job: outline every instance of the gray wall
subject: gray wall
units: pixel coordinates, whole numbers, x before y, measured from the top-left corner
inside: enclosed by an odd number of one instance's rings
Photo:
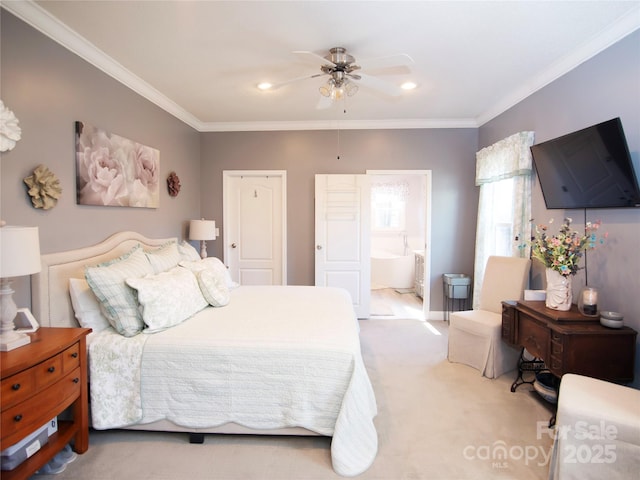
[[[429,169],[433,170],[432,309],[442,309],[440,274],[448,272],[472,273],[477,192],[473,182],[478,129],[351,131],[340,131],[340,161],[336,158],[338,150],[338,131],[280,132],[198,133],[5,11],[0,9],[2,43],[1,98],[20,120],[22,139],[14,150],[3,155],[0,203],[2,218],[12,224],[37,225],[40,229],[43,253],[64,250],[95,243],[120,230],[136,230],[150,236],[185,236],[187,220],[201,216],[214,219],[222,226],[222,171],[226,169],[269,169],[288,170],[288,279],[290,284],[313,284],[313,181],[315,173],[363,173],[368,169]],[[73,127],[76,120],[81,120],[160,150],[161,180],[173,169],[179,174],[183,186],[180,195],[174,199],[161,187],[160,209],[146,209],[80,206],[75,204],[75,172]],[[32,208],[22,180],[41,162],[62,180],[63,196],[56,207],[46,212]],[[221,239],[209,243],[209,251],[221,256]]]
[[[517,131],[535,130],[537,143],[616,117],[621,118],[636,172],[640,173],[640,30],[629,36],[520,103],[511,109],[480,128],[480,149]],[[599,302],[601,309],[619,311],[625,315],[625,323],[640,332],[640,257],[637,246],[640,233],[640,208],[630,209],[593,209],[586,212],[588,221],[603,220],[602,230],[610,234],[606,244],[587,254],[588,284],[600,290]],[[573,218],[575,227],[584,227],[584,210],[547,210],[536,178],[533,195],[532,213],[536,223],[545,223],[552,217],[559,223],[566,216]],[[543,271],[538,262],[534,262],[534,288],[542,288]],[[585,275],[583,271],[574,278],[574,295],[585,285]],[[633,385],[640,386],[640,355],[636,355],[636,379]],[[640,351],[640,341],[635,350]]]
[[[19,119],[23,137],[13,150],[2,154],[0,205],[1,218],[8,223],[39,227],[42,253],[66,250],[96,243],[119,230],[134,230],[153,237],[182,236],[188,220],[200,216],[200,133],[154,105],[5,11],[1,10],[1,44],[0,97]],[[80,120],[160,150],[160,208],[154,209],[78,206],[75,197],[75,160],[74,123]],[[44,164],[59,178],[63,191],[57,206],[47,211],[33,208],[23,181],[40,164]],[[179,197],[169,197],[166,186],[166,178],[173,169],[180,175],[183,187]]]
[[[96,243],[116,231],[134,229],[150,236],[184,236],[187,221],[202,215],[222,223],[222,171],[226,169],[283,169],[288,171],[288,204],[289,283],[294,284],[313,284],[313,177],[315,173],[362,173],[367,169],[431,169],[433,173],[433,255],[431,289],[433,310],[442,308],[440,274],[448,272],[472,273],[478,188],[473,183],[476,150],[518,131],[533,129],[539,142],[614,117],[621,116],[636,169],[640,172],[640,31],[633,34],[478,129],[428,130],[341,131],[340,136],[340,160],[336,159],[338,141],[336,131],[277,132],[198,133],[1,9],[1,44],[0,97],[19,119],[23,137],[13,151],[3,154],[0,166],[0,217],[9,223],[40,226],[43,253]],[[183,181],[182,193],[174,199],[162,187],[159,209],[142,209],[76,206],[73,124],[79,119],[160,150],[162,180],[174,169]],[[606,245],[589,254],[589,283],[602,289],[601,307],[622,311],[628,324],[640,331],[640,258],[635,247],[639,231],[640,210],[588,211],[589,220],[601,219],[610,236]],[[22,181],[40,162],[50,168],[61,180],[64,195],[54,210],[34,210]],[[571,215],[580,227],[582,211],[546,211],[538,185],[534,185],[533,214],[540,221]],[[28,291],[18,290],[18,305],[28,305]],[[209,247],[216,255],[222,252],[221,240]],[[533,287],[542,287],[539,272],[534,272]],[[578,275],[575,281],[577,291],[585,277]]]
[[[348,130],[340,132],[340,159],[336,159],[338,131],[210,133],[203,134],[202,151],[202,211],[206,218],[222,221],[222,170],[261,170],[270,169],[287,171],[288,220],[288,284],[312,285],[314,281],[314,174],[365,173],[367,169],[432,169],[432,269],[431,282],[432,310],[442,310],[441,273],[473,273],[473,263],[478,192],[474,184],[477,129],[420,129],[415,130]],[[221,239],[214,242],[213,252],[220,257],[223,248]]]

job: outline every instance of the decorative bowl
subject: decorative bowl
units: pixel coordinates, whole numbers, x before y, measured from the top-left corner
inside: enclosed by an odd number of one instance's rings
[[[610,328],[621,328],[623,325],[623,317],[621,313],[610,311],[601,311],[600,314],[600,323],[604,326]]]
[[[535,376],[535,380],[533,384],[534,390],[546,401],[554,404],[557,403],[558,391],[557,392],[558,384],[558,379],[552,374],[548,372],[538,372]]]

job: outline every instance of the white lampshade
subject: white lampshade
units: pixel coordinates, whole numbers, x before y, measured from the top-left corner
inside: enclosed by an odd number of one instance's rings
[[[0,231],[0,351],[9,351],[30,343],[30,336],[14,331],[14,322],[17,312],[17,308],[13,298],[14,291],[11,286],[11,278],[29,275],[39,272],[41,268],[38,227],[2,226]]]
[[[211,221],[203,219],[199,220],[191,220],[189,230],[189,238],[192,240],[216,240],[216,228],[215,221],[211,220]]]
[[[40,272],[41,268],[40,252],[38,227],[10,226],[4,226],[0,228],[0,278],[6,278],[24,276]]]

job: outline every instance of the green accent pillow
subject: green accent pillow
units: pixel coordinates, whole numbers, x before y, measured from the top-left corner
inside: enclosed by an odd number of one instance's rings
[[[117,258],[92,267],[85,267],[85,278],[101,305],[103,313],[117,332],[128,337],[134,336],[142,331],[144,324],[134,290],[125,283],[125,279],[142,277],[153,273],[153,269],[141,246],[137,245],[127,253]]]

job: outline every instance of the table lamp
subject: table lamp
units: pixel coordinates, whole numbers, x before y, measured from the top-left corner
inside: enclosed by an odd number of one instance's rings
[[[209,240],[216,240],[216,230],[215,221],[206,220],[203,218],[200,220],[190,220],[189,237],[192,240],[200,240],[200,254],[201,258],[207,258],[206,241]]]
[[[14,291],[11,287],[11,278],[29,275],[39,272],[41,268],[39,240],[38,227],[12,226],[1,226],[0,232],[0,351],[9,351],[30,343],[30,336],[14,331],[14,323],[17,313],[17,308],[13,298]]]

